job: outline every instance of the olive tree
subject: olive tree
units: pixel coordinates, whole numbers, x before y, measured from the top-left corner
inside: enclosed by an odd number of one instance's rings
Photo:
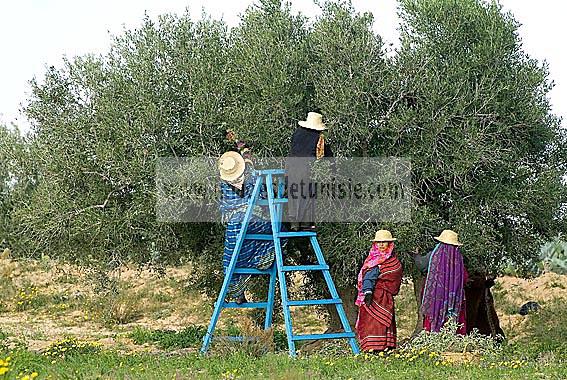
[[[432,236],[449,227],[460,234],[467,268],[472,273],[499,273],[509,262],[525,272],[538,258],[538,245],[556,234],[562,227],[559,209],[566,198],[565,187],[560,180],[566,171],[566,134],[557,117],[552,114],[547,96],[552,87],[547,66],[532,58],[524,51],[517,31],[519,24],[495,2],[487,3],[474,0],[442,1],[423,1],[403,0],[400,7],[402,44],[395,58],[398,100],[381,131],[382,146],[398,155],[411,158],[415,193],[414,217],[411,224],[398,228],[404,249],[426,251],[433,246]]]
[[[373,32],[373,15],[357,12],[348,1],[324,2],[321,15],[313,20],[292,13],[290,5],[277,0],[263,0],[245,11],[238,26],[231,28],[206,16],[195,22],[188,16],[162,16],[156,23],[146,18],[141,26],[115,37],[108,54],[67,59],[61,68],[50,67],[42,79],[32,81],[32,95],[25,109],[34,129],[34,139],[26,143],[37,177],[27,198],[13,207],[9,217],[29,252],[55,251],[62,258],[115,265],[125,261],[157,264],[186,258],[200,268],[198,288],[218,290],[224,229],[213,223],[160,223],[155,216],[156,193],[155,172],[159,158],[217,156],[230,147],[224,133],[230,128],[250,144],[256,157],[286,156],[292,132],[309,111],[320,111],[329,127],[328,140],[338,157],[403,157],[411,160],[414,197],[410,222],[320,224],[320,241],[351,320],[355,318],[354,289],[357,273],[369,247],[368,241],[378,227],[390,228],[398,238],[398,252],[408,275],[412,270],[412,252],[431,250],[435,236],[444,228],[456,229],[465,244],[463,249],[470,272],[497,272],[510,262],[527,268],[538,257],[537,243],[566,228],[560,209],[565,205],[566,137],[546,98],[552,86],[546,66],[523,52],[517,22],[497,4],[471,0],[402,0],[400,4],[402,45],[388,58],[381,38]],[[290,248],[289,260],[301,260],[302,255]]]
[[[227,94],[225,77],[227,29],[224,23],[205,18],[194,23],[187,14],[181,17],[163,16],[157,24],[146,18],[141,27],[115,38],[109,53],[104,56],[86,56],[66,61],[63,68],[49,68],[43,80],[32,82],[32,96],[26,109],[35,133],[35,155],[41,179],[29,202],[18,210],[18,222],[25,227],[21,232],[34,237],[31,251],[56,250],[61,257],[117,264],[125,260],[160,263],[172,254],[181,255],[207,241],[214,226],[158,223],[155,216],[155,164],[160,157],[220,154],[224,132],[218,128],[224,120],[221,107]]]

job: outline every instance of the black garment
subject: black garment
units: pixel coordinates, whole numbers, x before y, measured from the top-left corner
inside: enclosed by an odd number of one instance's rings
[[[494,285],[494,281],[482,274],[476,274],[471,276],[465,289],[466,302],[467,306],[467,324],[467,333],[470,333],[473,329],[477,329],[480,334],[491,336],[500,340],[505,338],[504,332],[500,326],[499,319],[494,306],[494,300],[490,288]]]
[[[380,275],[380,271],[378,266],[375,267],[365,272],[362,283],[362,292],[363,294],[369,291],[369,292],[373,293],[376,283],[376,282]]]
[[[427,273],[430,259],[433,251],[430,251],[429,253],[424,256],[418,255],[414,256],[415,265],[422,275],[424,275]]]
[[[290,151],[286,162],[287,178],[288,216],[288,221],[306,224],[313,225],[315,221],[315,198],[316,196],[315,185],[311,180],[311,166],[316,159],[316,151],[321,132],[306,128],[300,127],[293,133]],[[324,144],[324,157],[333,157],[333,154],[328,144]]]
[[[244,183],[240,189],[233,185],[229,183],[228,184],[233,191],[241,198],[243,198],[245,194],[245,190]]]
[[[321,135],[321,131],[300,127],[298,127],[292,136],[291,147],[288,157],[316,157],[316,150],[320,135]],[[328,144],[325,142],[324,151],[324,157],[333,157],[333,153]]]
[[[315,216],[315,199],[316,195],[314,185],[311,181],[311,164],[315,159],[299,158],[288,159],[287,166],[287,181],[288,213],[289,221],[307,224],[314,224]]]

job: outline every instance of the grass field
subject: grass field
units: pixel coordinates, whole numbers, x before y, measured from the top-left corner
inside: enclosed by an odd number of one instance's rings
[[[397,351],[381,356],[364,354],[353,357],[343,342],[326,344],[315,352],[306,353],[300,345],[300,357],[294,361],[287,356],[281,323],[269,335],[257,332],[250,321],[254,315],[249,313],[244,317],[230,310],[222,316],[220,328],[223,333],[232,334],[242,331],[258,335],[260,341],[242,346],[220,342],[215,345],[207,357],[200,356],[197,352],[212,309],[211,300],[188,288],[191,267],[167,268],[165,276],[126,268],[109,279],[100,282],[91,273],[47,259],[38,261],[16,261],[4,259],[0,264],[0,380],[9,379],[301,379],[315,378],[344,379],[505,379],[567,379],[567,277],[549,274],[530,281],[507,277],[499,279],[494,291],[501,323],[509,340],[502,349],[466,364],[452,363],[440,353],[426,349]],[[411,284],[405,284],[397,300],[397,312],[401,338],[407,337],[415,320]],[[325,327],[324,317],[312,309],[294,312],[297,331],[321,332]],[[533,299],[544,305],[539,313],[523,317],[515,313],[520,304]]]
[[[24,351],[15,353],[9,378],[30,376],[34,372],[39,374],[37,378],[70,379],[82,378],[97,379],[170,379],[308,379],[317,378],[328,379],[432,379],[436,378],[453,379],[566,379],[567,370],[562,363],[512,362],[499,362],[494,364],[459,366],[436,364],[432,361],[421,359],[411,361],[359,356],[355,358],[347,355],[318,355],[292,360],[284,354],[270,354],[260,357],[252,357],[242,353],[235,353],[225,356],[201,357],[195,354],[169,356],[165,354],[156,355],[144,354],[125,355],[110,351],[72,355],[62,360],[53,361],[44,356]]]

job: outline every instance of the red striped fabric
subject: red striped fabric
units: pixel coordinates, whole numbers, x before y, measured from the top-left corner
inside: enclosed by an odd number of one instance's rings
[[[394,295],[398,294],[401,285],[402,273],[402,266],[396,256],[392,255],[389,259],[384,262],[380,267],[380,273],[373,295],[373,302],[369,307],[364,304],[360,306],[356,327],[357,336],[363,351],[381,351],[387,348],[395,348],[397,335],[394,308]]]

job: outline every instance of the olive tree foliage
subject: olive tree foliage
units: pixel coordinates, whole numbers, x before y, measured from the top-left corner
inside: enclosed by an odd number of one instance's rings
[[[385,57],[383,40],[372,31],[373,17],[368,13],[359,13],[348,3],[327,3],[319,19],[314,23],[310,38],[311,65],[309,69],[314,91],[313,101],[324,116],[328,131],[328,140],[336,156],[343,157],[363,157],[369,155],[370,145],[375,139],[378,131],[377,124],[384,112],[387,102],[385,91],[392,75],[390,65]],[[357,272],[369,249],[369,240],[375,230],[376,225],[367,223],[357,223],[341,224],[330,223],[321,227],[320,237],[327,259],[334,270],[334,277],[340,291],[344,289],[353,290]]]
[[[290,145],[290,139],[298,120],[304,119],[308,111],[312,110],[312,87],[308,78],[309,71],[308,28],[306,17],[292,14],[289,4],[277,0],[264,0],[246,10],[239,25],[231,30],[228,36],[226,79],[229,83],[223,108],[223,121],[216,126],[221,134],[226,129],[231,129],[252,147],[253,158],[286,156]],[[222,280],[221,263],[224,228],[217,231],[214,249],[194,253],[203,265],[202,275],[195,278],[194,286],[216,293]],[[260,291],[265,294],[265,288]]]
[[[7,244],[8,238],[11,229],[10,222],[10,215],[12,208],[10,183],[11,181],[10,167],[14,149],[16,142],[14,137],[10,130],[5,126],[1,124],[0,129],[0,244],[4,245]]]
[[[40,158],[37,163],[42,178],[29,203],[21,205],[16,214],[21,236],[29,237],[28,251],[33,252],[53,251],[64,258],[118,264],[124,261],[159,263],[171,258],[186,257],[219,267],[224,229],[214,224],[158,224],[155,215],[155,164],[160,157],[187,157],[218,156],[231,146],[224,139],[226,129],[232,129],[252,144],[256,155],[284,155],[289,145],[289,137],[299,118],[303,118],[308,109],[307,58],[305,18],[291,14],[289,6],[276,1],[266,1],[247,10],[239,27],[230,31],[222,21],[211,20],[206,15],[194,23],[188,14],[181,16],[162,16],[156,24],[146,17],[141,27],[114,38],[110,52],[103,56],[86,56],[66,61],[62,68],[50,67],[42,81],[32,81],[32,96],[26,109],[35,133],[34,155]]]
[[[41,180],[29,203],[18,210],[17,221],[22,227],[21,234],[34,237],[29,248],[34,251],[54,250],[61,257],[118,264],[125,260],[140,262],[162,262],[171,253],[209,246],[208,240],[216,226],[204,225],[159,224],[155,216],[155,164],[160,157],[218,155],[223,149],[223,131],[218,127],[224,120],[223,110],[228,80],[225,74],[227,55],[227,27],[222,23],[205,18],[193,23],[187,14],[183,17],[163,16],[156,25],[147,18],[139,29],[125,32],[114,39],[111,50],[105,57],[86,56],[66,61],[63,68],[50,68],[42,82],[32,81],[33,95],[27,107],[27,113],[33,125],[35,134],[35,149]]]
[[[61,68],[50,67],[43,79],[32,82],[32,95],[25,109],[34,127],[34,139],[27,145],[37,173],[37,181],[27,200],[19,202],[10,214],[18,237],[29,253],[51,251],[63,258],[116,265],[124,261],[157,264],[186,257],[202,269],[203,286],[219,280],[224,229],[220,225],[205,223],[158,223],[155,214],[155,164],[160,157],[217,156],[231,147],[224,139],[227,128],[251,144],[255,156],[286,156],[292,132],[309,111],[320,110],[329,129],[327,139],[338,157],[401,156],[412,161],[415,196],[411,222],[403,224],[385,223],[324,224],[319,227],[322,245],[339,289],[352,289],[361,263],[369,247],[368,241],[378,227],[390,228],[399,240],[398,249],[407,269],[411,269],[411,251],[432,249],[433,237],[446,227],[460,232],[470,269],[497,271],[508,259],[520,265],[538,257],[534,242],[555,234],[561,225],[556,213],[566,194],[559,177],[565,172],[565,134],[552,114],[546,96],[551,87],[546,67],[523,53],[515,20],[496,5],[473,0],[401,1],[402,47],[391,57],[386,57],[383,40],[372,31],[372,15],[357,12],[348,1],[323,3],[321,16],[314,20],[292,13],[289,5],[278,0],[262,0],[244,13],[239,25],[232,29],[204,15],[198,22],[188,16],[163,16],[155,23],[146,18],[141,26],[114,38],[110,51],[102,56],[85,56],[66,61]]]
[[[312,106],[312,90],[308,75],[309,55],[307,19],[301,15],[293,15],[289,4],[276,0],[262,0],[258,5],[250,7],[244,14],[239,25],[232,29],[229,38],[229,79],[231,83],[231,92],[226,105],[226,123],[241,138],[249,143],[257,157],[282,157],[287,155],[291,135],[297,126],[297,121],[305,118],[306,113]]]
[[[411,158],[415,201],[412,223],[398,228],[403,247],[411,251],[416,246],[423,252],[434,244],[431,238],[445,228],[456,230],[465,244],[463,250],[470,271],[497,272],[509,262],[527,270],[537,259],[539,242],[555,235],[562,227],[558,211],[567,198],[561,178],[566,172],[566,131],[560,128],[560,121],[551,112],[547,95],[552,87],[547,67],[524,53],[517,31],[519,24],[495,2],[484,2],[473,0],[435,1],[402,0],[400,10],[401,20],[401,47],[395,57],[395,71],[398,76],[392,110],[380,132],[380,144],[373,144],[377,155],[387,152]]]
[[[19,247],[20,243],[14,236],[16,229],[12,216],[18,203],[26,200],[33,188],[35,183],[35,174],[31,163],[32,161],[29,155],[28,143],[25,137],[21,135],[20,131],[14,126],[10,127],[0,123],[0,249],[7,247],[14,249]]]

